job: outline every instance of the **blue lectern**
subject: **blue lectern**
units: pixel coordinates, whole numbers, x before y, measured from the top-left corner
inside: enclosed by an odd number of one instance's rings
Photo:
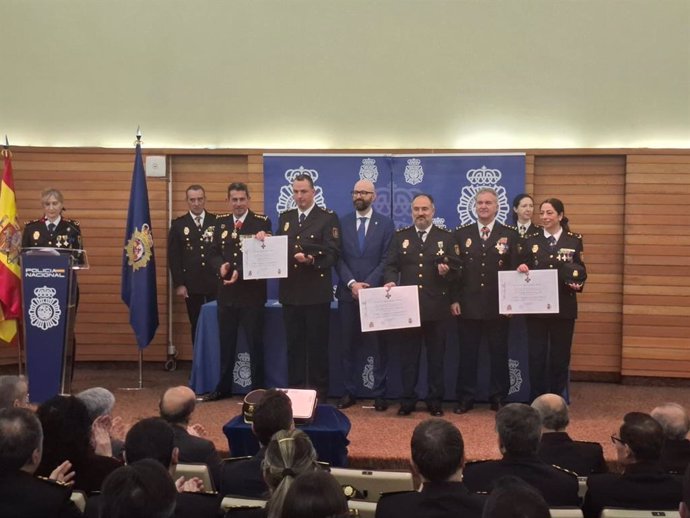
[[[61,248],[24,248],[21,253],[22,291],[23,297],[24,339],[30,400],[36,403],[41,403],[58,394],[69,394],[71,390],[71,376],[74,359],[74,344],[73,335],[76,312],[77,286],[75,269],[83,268],[86,263],[84,251]]]

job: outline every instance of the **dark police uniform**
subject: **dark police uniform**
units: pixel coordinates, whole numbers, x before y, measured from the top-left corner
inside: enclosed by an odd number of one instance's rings
[[[402,387],[403,391],[400,414],[408,414],[413,410],[418,397],[415,391],[417,383],[422,342],[426,345],[428,370],[427,375],[428,391],[426,400],[431,412],[439,411],[444,393],[444,372],[443,367],[448,319],[450,315],[450,283],[461,276],[460,270],[452,269],[444,276],[439,275],[437,266],[439,259],[447,255],[459,262],[458,249],[451,233],[434,225],[429,228],[425,240],[421,239],[415,226],[412,225],[397,231],[392,238],[384,270],[384,284],[394,282],[401,286],[417,285],[418,289],[421,327],[405,329],[395,332],[399,340]]]
[[[463,276],[453,300],[460,302],[461,315],[458,321],[459,349],[459,360],[457,384],[456,389],[459,406],[468,409],[472,406],[476,392],[478,352],[483,337],[487,338],[490,356],[490,374],[489,399],[495,406],[504,403],[510,387],[508,356],[508,317],[499,314],[498,293],[498,272],[512,270],[516,267],[519,235],[515,229],[495,220],[488,239],[482,240],[480,232],[481,223],[472,223],[457,228],[454,232],[454,236],[459,246],[463,264]]]
[[[559,314],[528,315],[527,320],[531,399],[545,393],[563,394],[567,387],[570,358],[575,319],[577,318],[577,301],[576,292],[559,280]],[[583,244],[581,235],[562,229],[561,234],[554,246],[550,244],[542,229],[526,238],[522,244],[521,261],[531,269],[560,269],[567,262],[574,262],[584,267],[583,254]]]
[[[83,516],[75,505],[70,500],[71,488],[63,483],[37,477],[22,471],[13,471],[0,474],[0,517],[5,518],[77,518]]]
[[[319,207],[315,204],[301,224],[298,209],[291,209],[280,214],[277,234],[288,236],[288,277],[279,279],[279,299],[282,304],[288,354],[288,383],[291,388],[316,388],[321,399],[327,397],[329,386],[329,340],[330,304],[333,298],[333,284],[330,270],[337,262],[340,251],[340,233],[338,217],[333,211]],[[298,263],[293,255],[304,250],[314,257],[314,264]]]
[[[438,482],[425,482],[421,490],[391,493],[384,493],[378,503],[376,509],[376,518],[446,518],[451,517],[474,518],[481,518],[486,497],[471,493],[462,482],[446,481]]]
[[[268,498],[269,491],[263,476],[262,463],[265,456],[265,448],[262,446],[254,456],[224,459],[221,471],[220,490],[221,494],[257,498]]]
[[[168,240],[168,262],[173,282],[174,288],[185,285],[189,295],[185,300],[188,314],[191,325],[192,343],[194,342],[197,322],[203,304],[216,299],[217,275],[207,265],[208,250],[212,239],[216,218],[214,214],[205,211],[201,229],[198,228],[190,212],[175,219],[171,222]]]
[[[501,460],[492,460],[473,462],[467,464],[463,472],[463,480],[471,492],[490,492],[496,480],[503,476],[511,475],[520,478],[540,491],[549,506],[580,506],[580,500],[578,494],[578,480],[576,474],[555,466],[550,465],[538,459],[536,455],[514,455],[506,453]]]
[[[608,471],[601,444],[595,442],[573,441],[566,432],[546,432],[542,434],[538,454],[539,458],[549,464],[555,465],[576,473],[580,476],[588,476],[594,473],[603,473]]]
[[[662,468],[657,463],[641,462],[626,466],[624,475],[609,473],[589,476],[587,480],[587,490],[583,507],[584,518],[598,518],[602,509],[606,507],[612,507],[632,509],[663,510],[676,510],[683,498],[682,483],[682,477],[664,473]]]
[[[676,474],[684,474],[687,467],[690,463],[690,441],[687,439],[672,439],[666,438],[663,445],[661,455],[661,463],[662,467],[666,472]]]
[[[245,334],[250,356],[251,380],[252,388],[264,388],[264,350],[263,337],[264,307],[267,299],[266,292],[266,280],[242,280],[242,261],[241,236],[252,236],[261,231],[271,234],[271,222],[267,216],[255,213],[250,210],[244,216],[244,220],[236,224],[234,214],[217,215],[208,261],[211,271],[218,275],[221,265],[227,262],[231,264],[231,271],[238,270],[238,278],[235,283],[226,285],[220,280],[217,293],[220,346],[220,368],[221,376],[215,391],[222,395],[231,393],[239,329],[242,328]]]

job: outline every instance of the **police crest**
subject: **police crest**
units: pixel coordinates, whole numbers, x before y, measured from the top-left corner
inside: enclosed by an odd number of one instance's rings
[[[362,378],[363,386],[368,389],[373,389],[374,385],[374,360],[373,356],[367,356],[367,362],[364,367],[362,374]]]
[[[139,268],[143,268],[147,266],[152,257],[153,249],[153,236],[149,225],[145,223],[140,232],[136,226],[130,238],[125,246],[125,250],[128,260],[128,265],[132,267],[133,271],[137,271]]]
[[[31,300],[28,312],[31,326],[40,328],[44,331],[59,324],[62,312],[58,300],[55,296],[57,292],[55,288],[44,286],[34,289],[34,296]]]
[[[370,158],[362,159],[362,163],[359,170],[359,176],[361,180],[368,180],[375,184],[377,180],[379,172],[378,171],[375,159]]]
[[[407,164],[405,168],[404,175],[406,182],[412,185],[417,185],[423,181],[424,175],[423,168],[421,164],[421,160],[417,158],[412,158],[407,160]]]
[[[509,394],[516,393],[520,391],[523,380],[522,376],[522,372],[519,366],[519,361],[511,359],[509,359],[509,369],[510,385]]]
[[[250,386],[252,382],[251,378],[250,357],[250,353],[239,353],[233,369],[233,382],[242,387],[246,387]]]

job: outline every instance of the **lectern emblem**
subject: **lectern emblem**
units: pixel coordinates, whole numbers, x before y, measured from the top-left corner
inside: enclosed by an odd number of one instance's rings
[[[246,387],[250,386],[252,382],[251,378],[250,357],[250,353],[239,353],[237,356],[237,360],[234,366],[233,373],[233,382],[242,387]]]
[[[59,305],[59,301],[55,297],[56,289],[46,286],[34,288],[34,298],[31,299],[28,312],[30,319],[30,325],[40,328],[44,331],[59,324],[60,317],[62,312]]]

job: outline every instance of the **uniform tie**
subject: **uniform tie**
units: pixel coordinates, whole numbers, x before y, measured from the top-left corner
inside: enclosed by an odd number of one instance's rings
[[[48,224],[48,229],[51,234],[55,231],[56,227],[56,225],[52,222]]]
[[[365,243],[366,229],[366,217],[358,217],[359,225],[357,231],[358,238],[360,251],[362,251],[364,247]]]
[[[556,244],[556,239],[552,234],[548,239],[549,245],[550,247],[554,247]]]
[[[305,221],[306,217],[305,213],[301,213],[299,216],[299,224],[301,224]]]
[[[235,221],[234,226],[235,230],[240,230],[242,226],[242,221],[238,219],[236,220]]]
[[[202,224],[201,221],[201,216],[195,216],[194,218],[196,225],[198,229],[201,229]]]
[[[422,242],[424,242],[424,237],[427,232],[426,230],[420,230],[417,232],[419,237]]]
[[[489,238],[490,231],[488,227],[487,226],[483,226],[481,230],[481,238],[484,242],[485,241]]]
[[[524,225],[520,225],[519,229],[521,237],[522,236],[524,236],[526,232],[526,226]]]

